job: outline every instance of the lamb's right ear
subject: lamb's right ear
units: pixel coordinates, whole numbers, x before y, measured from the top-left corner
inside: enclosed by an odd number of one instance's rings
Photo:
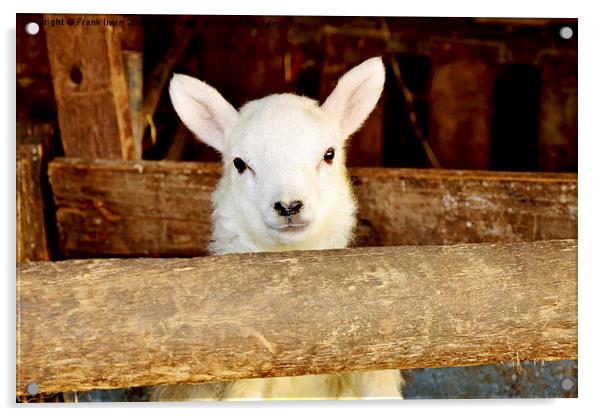
[[[238,112],[218,91],[209,85],[193,77],[175,73],[170,83],[169,91],[172,103],[182,122],[201,140],[222,153],[225,147],[225,134],[236,122],[238,118]]]
[[[367,60],[353,68],[341,77],[334,90],[322,105],[322,109],[339,124],[342,136],[346,138],[360,128],[376,105],[382,92],[385,80],[385,70],[381,57],[376,57]]]

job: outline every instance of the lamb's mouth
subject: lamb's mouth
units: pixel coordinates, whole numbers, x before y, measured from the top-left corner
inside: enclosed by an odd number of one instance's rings
[[[286,224],[278,225],[269,225],[269,227],[275,230],[282,232],[299,232],[305,229],[309,224],[308,222],[295,222],[290,218],[289,218],[287,223]]]

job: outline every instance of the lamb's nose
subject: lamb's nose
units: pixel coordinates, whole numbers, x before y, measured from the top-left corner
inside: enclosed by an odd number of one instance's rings
[[[277,214],[283,216],[290,216],[298,214],[301,210],[303,206],[302,201],[294,200],[287,205],[282,203],[282,201],[276,202],[273,207]]]

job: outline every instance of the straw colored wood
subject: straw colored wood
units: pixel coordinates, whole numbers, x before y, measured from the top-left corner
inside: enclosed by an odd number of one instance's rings
[[[572,239],[526,243],[390,247],[301,252],[237,254],[187,259],[104,259],[30,263],[18,265],[17,395],[25,394],[29,385],[45,393],[180,383],[194,383],[243,378],[343,372],[393,368],[420,368],[476,365],[503,361],[576,359],[577,355],[577,243]]]

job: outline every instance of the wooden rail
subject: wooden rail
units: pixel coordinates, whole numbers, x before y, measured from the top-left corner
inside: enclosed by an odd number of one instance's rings
[[[573,174],[548,174],[438,170],[354,168],[350,171],[359,206],[355,246],[421,245],[490,242],[511,242],[577,238],[577,176]],[[55,202],[59,236],[59,253],[63,258],[123,256],[197,256],[206,254],[206,246],[211,234],[211,194],[221,173],[221,166],[216,163],[59,159],[49,164],[49,177]]]
[[[17,266],[17,396],[26,394],[27,386],[35,386],[42,393],[102,389],[187,382],[192,383],[241,378],[341,372],[391,368],[416,368],[461,366],[524,360],[560,360],[577,358],[577,244],[574,239],[524,243],[470,244],[450,246],[409,246],[297,252],[237,254],[186,259],[105,259],[28,263]]]

